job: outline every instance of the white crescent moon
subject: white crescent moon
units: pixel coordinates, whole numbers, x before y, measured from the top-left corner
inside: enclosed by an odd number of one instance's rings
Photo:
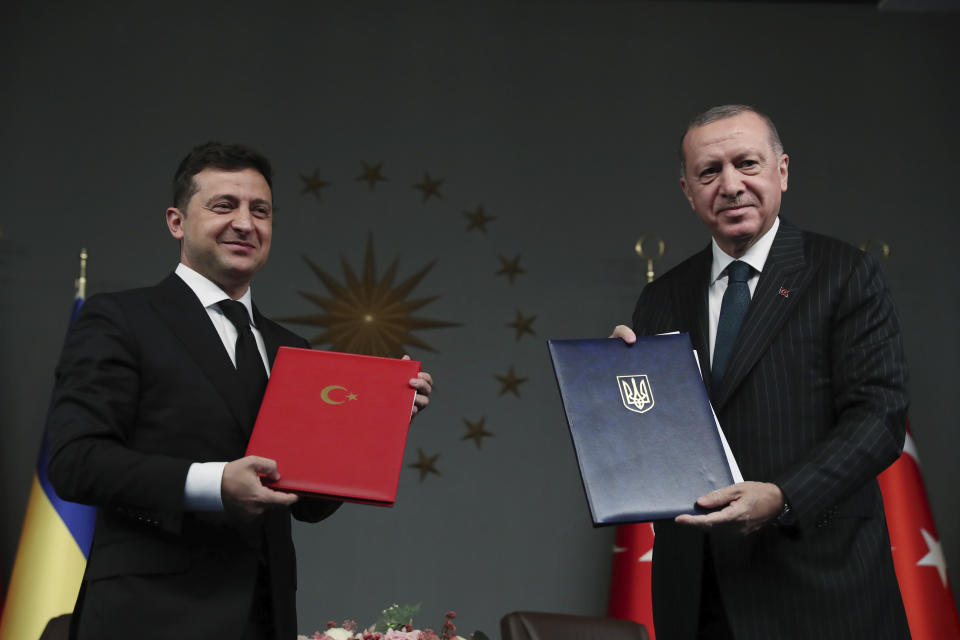
[[[338,405],[343,403],[343,401],[335,401],[330,399],[328,395],[329,392],[335,390],[342,390],[346,391],[346,388],[338,385],[329,385],[322,390],[320,396],[322,400],[326,403],[333,405]]]

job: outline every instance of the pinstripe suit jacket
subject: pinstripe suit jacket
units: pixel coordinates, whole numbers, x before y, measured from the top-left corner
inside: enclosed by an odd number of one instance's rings
[[[907,404],[907,374],[898,321],[876,259],[839,241],[803,231],[782,220],[720,389],[709,389],[710,375],[704,376],[719,419],[746,480],[773,482],[781,488],[796,517],[794,527],[770,526],[747,536],[718,532],[706,533],[670,522],[657,524],[653,571],[655,625],[659,640],[693,638],[697,626],[704,543],[709,542],[724,605],[734,636],[739,639],[799,638],[909,638],[909,633],[890,554],[890,547],[876,475],[898,457],[904,441]],[[634,329],[642,335],[677,330],[690,333],[704,372],[709,371],[707,292],[712,256],[709,246],[643,289],[633,317]]]

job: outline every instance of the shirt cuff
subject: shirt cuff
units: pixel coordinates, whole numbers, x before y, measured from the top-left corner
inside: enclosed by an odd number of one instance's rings
[[[184,499],[185,509],[191,511],[223,511],[223,505],[221,495],[221,481],[226,462],[209,462],[205,463],[192,463],[188,471],[185,483]]]

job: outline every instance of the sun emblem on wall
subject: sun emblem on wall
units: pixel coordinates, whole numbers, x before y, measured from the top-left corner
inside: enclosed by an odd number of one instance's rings
[[[305,261],[327,290],[329,297],[300,291],[300,295],[309,300],[321,309],[321,313],[280,319],[289,323],[319,327],[322,331],[310,339],[311,346],[325,345],[333,351],[398,358],[405,353],[405,346],[411,346],[430,351],[436,351],[430,345],[415,335],[415,331],[438,328],[461,326],[457,323],[418,317],[413,314],[440,296],[410,299],[410,294],[430,271],[436,262],[431,262],[401,282],[395,283],[400,262],[396,258],[381,276],[377,275],[372,235],[368,235],[363,269],[359,276],[342,255],[341,262],[344,277],[341,283],[305,256]]]

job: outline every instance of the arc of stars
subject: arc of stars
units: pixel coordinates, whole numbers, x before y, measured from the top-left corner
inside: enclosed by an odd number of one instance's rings
[[[422,182],[411,185],[412,188],[422,191],[422,202],[425,203],[432,197],[442,198],[442,194],[439,189],[445,180],[443,179],[431,179],[429,172],[425,172],[424,180]]]
[[[321,198],[322,190],[327,187],[332,183],[321,178],[319,169],[315,169],[311,175],[301,175],[299,176],[304,185],[301,191],[301,195],[312,193],[319,201]]]
[[[476,229],[485,235],[487,231],[487,224],[497,218],[494,216],[488,216],[485,212],[482,204],[478,204],[474,211],[464,211],[463,214],[468,220],[467,232]]]
[[[519,390],[520,385],[528,381],[528,378],[517,376],[513,365],[510,365],[506,374],[500,375],[494,375],[494,378],[498,380],[501,384],[501,388],[498,395],[501,396],[508,392],[513,393],[516,397],[521,398]]]
[[[432,473],[438,475],[442,475],[436,467],[436,462],[441,454],[428,455],[424,453],[422,449],[418,448],[418,460],[407,466],[418,469],[420,475],[418,480],[422,483],[427,476]]]
[[[485,429],[485,422],[486,418],[485,416],[476,421],[471,421],[465,418],[462,419],[467,428],[466,434],[461,437],[461,440],[473,439],[478,449],[481,449],[483,437],[492,437],[495,435]]]
[[[512,261],[500,255],[499,258],[501,262],[501,268],[497,271],[495,275],[505,275],[512,285],[516,276],[520,274],[526,273],[526,270],[520,267],[519,263],[521,256],[518,254]]]
[[[517,310],[515,320],[506,324],[506,326],[516,329],[516,339],[518,342],[524,334],[537,335],[531,326],[537,317],[536,315],[528,316],[524,316],[520,310]]]
[[[373,165],[369,165],[365,162],[361,162],[362,168],[362,174],[356,177],[356,181],[367,181],[370,191],[374,191],[378,181],[389,181],[382,173],[383,161]]]

